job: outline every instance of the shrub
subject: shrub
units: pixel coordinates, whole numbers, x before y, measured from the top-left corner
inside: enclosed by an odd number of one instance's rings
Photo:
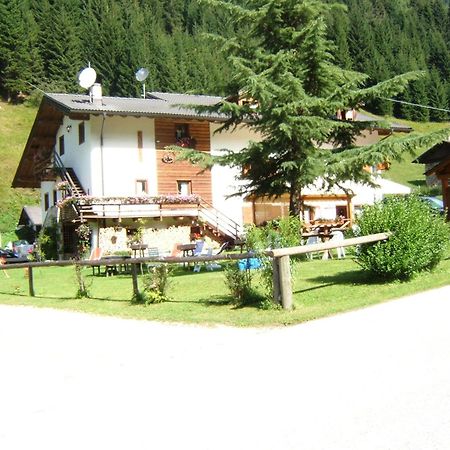
[[[389,279],[408,279],[418,272],[434,268],[442,258],[449,244],[449,228],[444,219],[433,212],[430,207],[415,196],[409,196],[405,198],[393,197],[363,209],[362,214],[358,220],[361,235],[391,231],[393,235],[385,242],[362,245],[357,257],[357,262],[366,270],[380,278]]]
[[[251,226],[247,229],[246,238],[248,248],[254,251],[260,259],[262,263],[261,273],[262,277],[262,282],[265,292],[265,310],[270,302],[275,306],[273,302],[273,273],[272,260],[263,254],[264,250],[268,249],[297,246],[300,244],[303,223],[299,217],[288,216],[280,219],[269,221],[265,226]],[[295,261],[298,257],[291,257],[291,271],[295,271]]]
[[[142,296],[133,300],[146,304],[159,303],[170,300],[167,294],[170,283],[170,270],[168,264],[160,264],[150,268],[148,275],[145,276],[143,281],[144,285],[144,292]]]
[[[241,306],[253,304],[257,303],[261,300],[260,296],[256,293],[252,287],[252,276],[250,270],[241,270],[236,263],[225,265],[225,283],[230,292],[233,299],[232,302],[236,305]]]
[[[57,225],[54,221],[51,225],[41,229],[38,238],[37,242],[38,252],[41,260],[49,259],[56,260],[58,259],[58,243],[59,235]]]
[[[295,246],[300,245],[300,240],[302,229],[302,221],[297,217],[290,216],[270,221],[264,226],[251,226],[247,229],[246,236],[247,246],[251,249],[257,251],[263,250],[269,248],[277,248]]]

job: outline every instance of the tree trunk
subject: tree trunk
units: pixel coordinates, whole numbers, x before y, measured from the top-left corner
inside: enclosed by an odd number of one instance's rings
[[[291,187],[289,193],[289,215],[296,217],[301,216],[303,207],[302,203],[301,194],[301,187],[296,180],[295,182],[291,182]]]

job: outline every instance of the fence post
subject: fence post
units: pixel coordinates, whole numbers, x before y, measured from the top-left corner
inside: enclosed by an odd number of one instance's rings
[[[290,259],[289,255],[285,255],[280,257],[278,267],[280,284],[281,302],[283,309],[290,310],[292,309],[292,291],[291,278],[290,263]]]
[[[131,264],[132,274],[133,292],[134,295],[138,295],[139,293],[138,286],[137,271],[136,264],[134,263]]]
[[[28,267],[28,272],[29,290],[29,295],[34,298],[35,294],[33,282],[33,269],[32,267]]]
[[[279,264],[279,258],[275,257],[272,258],[273,280],[273,297],[274,303],[279,304],[280,304],[280,298],[281,294],[280,289],[280,285]]]

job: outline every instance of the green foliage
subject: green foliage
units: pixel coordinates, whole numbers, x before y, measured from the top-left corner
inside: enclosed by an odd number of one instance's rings
[[[294,216],[301,214],[302,191],[321,176],[326,189],[349,181],[370,183],[370,174],[361,168],[397,159],[404,153],[424,145],[424,140],[416,137],[393,142],[385,140],[369,146],[355,147],[355,140],[362,130],[369,127],[368,123],[338,120],[335,112],[357,108],[363,103],[393,96],[403,91],[412,80],[416,95],[422,94],[425,101],[423,74],[416,71],[381,81],[375,85],[366,75],[342,69],[335,62],[332,43],[328,39],[325,17],[332,12],[333,6],[323,1],[272,0],[263,5],[256,0],[241,4],[219,0],[210,0],[209,3],[232,12],[236,18],[245,22],[247,26],[238,32],[238,38],[232,41],[223,39],[222,53],[229,59],[233,76],[228,86],[228,98],[242,102],[225,101],[208,109],[229,115],[229,119],[219,131],[232,129],[244,123],[263,137],[256,142],[252,140],[241,152],[224,151],[213,159],[215,163],[240,168],[240,194],[273,197],[289,194],[289,213]],[[432,145],[443,138],[439,135],[427,138],[426,145]],[[367,39],[371,35],[360,31],[354,35]],[[368,52],[367,45],[359,45],[364,52]],[[421,113],[420,120],[424,120],[426,113]],[[386,69],[383,76],[390,72]],[[323,144],[332,144],[333,148]]]
[[[365,235],[383,232],[393,232],[392,236],[385,242],[363,245],[358,254],[358,262],[364,270],[368,271],[378,278],[387,279],[409,279],[419,272],[433,269],[439,262],[449,247],[449,228],[442,217],[433,213],[430,207],[414,195],[406,198],[393,197],[363,209],[362,215],[357,219],[361,234]]]
[[[225,283],[232,297],[232,303],[239,307],[251,305],[257,306],[262,302],[263,298],[252,286],[252,275],[250,270],[240,270],[237,263],[225,265],[224,275],[225,273]]]
[[[299,246],[300,244],[302,229],[302,222],[299,217],[291,216],[286,217],[270,221],[264,226],[258,226],[252,225],[247,228],[246,233],[246,240],[248,248],[252,251],[255,251],[262,264],[260,271],[262,284],[264,289],[264,301],[260,306],[266,309],[270,304],[275,307],[279,306],[273,302],[273,274],[272,259],[264,255],[264,250],[276,248]],[[295,256],[290,258],[291,266],[291,273],[295,271],[296,260]]]
[[[144,292],[134,296],[133,301],[137,303],[144,303],[148,305],[151,304],[169,301],[168,290],[170,286],[170,276],[171,270],[168,264],[159,264],[149,268],[149,273],[144,278]]]
[[[37,252],[39,255],[41,260],[58,260],[58,241],[59,237],[58,228],[55,222],[52,225],[42,228],[39,234],[37,241],[38,250]]]
[[[300,242],[302,230],[302,220],[298,217],[289,216],[270,221],[265,226],[258,226],[252,225],[247,228],[246,233],[246,241],[249,248],[254,251],[260,251],[271,248],[275,248],[288,247],[300,245]]]
[[[86,257],[89,250],[90,241],[90,237],[91,231],[89,227],[86,223],[81,223],[75,231],[77,235],[77,257],[82,258]]]
[[[80,265],[75,265],[74,268],[75,272],[75,276],[77,284],[76,298],[80,299],[83,298],[90,298],[90,290],[89,288],[92,283],[92,278],[89,283],[86,280],[83,273],[83,267],[79,266]]]

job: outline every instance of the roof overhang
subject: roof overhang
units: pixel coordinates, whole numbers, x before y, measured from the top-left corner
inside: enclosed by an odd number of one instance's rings
[[[435,145],[412,161],[413,163],[428,164],[434,164],[439,163],[444,160],[450,157],[450,141],[443,141],[440,143]]]
[[[57,132],[62,122],[64,114],[58,106],[50,99],[45,95],[42,100],[26,144],[12,183],[12,188],[39,188],[41,179],[42,172],[50,165],[52,152],[55,145]]]

